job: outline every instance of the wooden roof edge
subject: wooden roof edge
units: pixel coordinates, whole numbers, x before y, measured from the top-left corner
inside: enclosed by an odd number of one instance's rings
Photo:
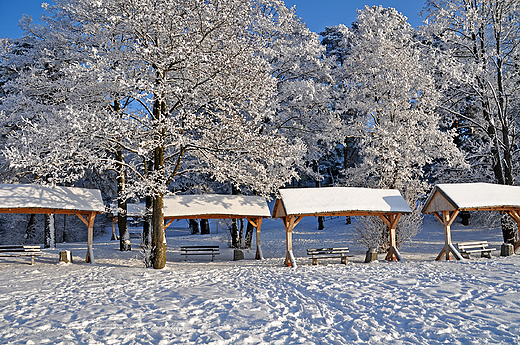
[[[34,207],[6,207],[4,208],[0,208],[0,213],[15,214],[64,214],[68,215],[75,214],[89,214],[93,213],[100,214],[105,213],[105,211],[95,210],[87,210],[65,209],[56,208]]]
[[[428,197],[426,201],[421,210],[421,213],[426,214],[433,213],[431,212],[427,212],[427,209],[434,197],[437,192],[443,196],[446,200],[449,203],[453,206],[454,206],[455,210],[459,209],[459,206],[441,189],[436,185]]]
[[[252,218],[271,218],[271,216],[265,215],[246,215],[240,214],[242,215],[232,214],[200,214],[198,215],[188,215],[172,216],[168,216],[166,214],[163,218],[166,220],[174,219],[173,220],[179,219],[177,220],[184,219],[236,219],[245,218],[243,219]]]
[[[286,216],[302,217],[313,216],[311,217],[326,216],[333,216],[331,217],[340,216],[376,216],[392,214],[410,214],[412,211],[341,211],[337,212],[329,212],[307,213],[290,214]],[[273,218],[275,217],[273,214]]]

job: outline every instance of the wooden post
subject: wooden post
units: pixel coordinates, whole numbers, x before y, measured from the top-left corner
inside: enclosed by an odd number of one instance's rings
[[[113,218],[112,216],[112,233],[111,240],[116,240],[118,239],[116,235],[116,232],[115,227],[118,220],[118,218],[114,216]]]
[[[93,249],[93,232],[94,222],[96,214],[96,212],[92,212],[87,215],[87,219],[84,218],[81,214],[77,214],[78,217],[86,224],[88,228],[87,243],[87,247],[86,262],[89,263],[95,264]]]
[[[515,240],[515,243],[513,244],[514,248],[513,249],[513,253],[517,253],[516,252],[520,247],[520,215],[518,210],[511,210],[507,212],[515,221],[517,224],[517,228],[518,228],[517,232],[519,237],[518,236]]]
[[[289,267],[297,267],[294,256],[293,252],[292,241],[292,231],[296,225],[300,222],[303,216],[298,216],[296,219],[296,216],[288,216],[286,217],[282,217],[283,223],[286,230],[286,242],[287,250],[286,254],[285,265]]]
[[[442,216],[436,212],[433,213],[439,220],[444,226],[445,244],[443,248],[439,254],[436,259],[437,261],[442,260],[443,256],[446,255],[446,260],[448,261],[453,259],[452,254],[458,260],[463,260],[461,255],[455,248],[452,243],[451,236],[451,226],[456,218],[460,210],[455,210],[451,215],[449,211],[442,211]]]
[[[392,261],[402,261],[402,258],[397,248],[396,237],[396,230],[397,224],[401,215],[401,213],[381,215],[380,216],[384,223],[389,227],[390,246],[385,260]]]
[[[256,226],[255,223],[251,223],[255,226],[256,230],[256,242],[257,248],[256,255],[255,259],[260,260],[264,260],[263,251],[262,253],[261,244],[261,228],[262,220],[264,220],[260,217],[256,219]]]

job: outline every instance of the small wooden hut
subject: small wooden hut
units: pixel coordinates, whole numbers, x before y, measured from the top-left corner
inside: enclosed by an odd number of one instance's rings
[[[273,212],[273,217],[282,219],[286,232],[286,242],[287,248],[285,265],[295,267],[296,263],[293,255],[292,234],[294,227],[306,216],[377,216],[389,227],[390,247],[385,260],[402,260],[396,245],[396,227],[401,215],[411,213],[411,210],[399,191],[387,189],[377,189],[346,187],[325,187],[319,188],[279,189],[280,197],[276,200]]]
[[[93,246],[93,230],[95,215],[105,212],[105,207],[99,190],[71,187],[64,187],[58,186],[52,187],[40,185],[26,184],[0,184],[0,213],[53,214],[65,214],[69,215],[74,214],[88,227],[87,246],[86,262],[94,263]]]
[[[440,184],[436,185],[430,194],[422,210],[424,214],[434,214],[444,227],[445,243],[443,248],[435,260],[441,260],[446,254],[446,260],[451,260],[453,256],[460,261],[462,257],[452,244],[451,233],[451,226],[459,213],[462,211],[495,211],[504,212],[510,215],[515,221],[520,231],[520,187],[485,183],[457,183],[453,184]],[[518,237],[515,239],[514,250],[516,252],[520,246],[520,241]]]

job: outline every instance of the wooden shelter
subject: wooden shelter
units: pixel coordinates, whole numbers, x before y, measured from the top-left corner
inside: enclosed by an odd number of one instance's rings
[[[445,243],[443,248],[435,260],[441,260],[445,254],[447,260],[451,260],[453,255],[457,259],[461,261],[462,257],[452,244],[451,233],[451,228],[450,228],[460,211],[495,211],[504,212],[510,215],[515,221],[520,231],[520,187],[485,183],[459,183],[455,184],[440,184],[436,185],[430,194],[422,210],[423,214],[434,214],[444,227]],[[516,252],[520,246],[520,241],[518,237],[515,239],[514,250]]]
[[[93,247],[93,230],[95,215],[105,212],[105,207],[99,190],[70,187],[63,187],[59,186],[51,187],[39,185],[23,184],[0,184],[0,213],[51,214],[64,214],[69,215],[74,214],[78,216],[81,221],[87,225],[88,229],[86,262],[94,263]]]
[[[379,216],[389,228],[390,247],[385,260],[402,260],[396,245],[396,227],[401,215],[411,213],[411,209],[398,190],[345,187],[327,187],[321,188],[281,189],[279,193],[280,197],[276,200],[273,212],[273,217],[282,219],[286,232],[286,240],[287,250],[285,262],[287,266],[296,266],[292,248],[292,233],[295,226],[306,216]]]
[[[244,218],[256,228],[256,240],[257,246],[256,259],[264,259],[261,247],[261,225],[263,218],[272,217],[265,198],[258,196],[228,195],[210,194],[203,194],[201,195],[177,195],[164,197],[164,218],[166,222],[165,229],[175,220],[186,219],[223,219]]]

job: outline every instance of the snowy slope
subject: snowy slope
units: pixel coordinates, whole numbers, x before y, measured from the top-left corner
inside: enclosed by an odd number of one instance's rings
[[[443,228],[431,217],[427,217],[423,230],[414,241],[401,250],[405,263],[378,261],[365,265],[363,249],[350,242],[344,218],[327,219],[325,231],[316,230],[316,219],[308,217],[294,229],[294,248],[299,267],[295,269],[283,267],[285,236],[281,220],[265,220],[263,226],[262,243],[266,261],[253,260],[254,250],[246,251],[246,261],[232,262],[232,249],[226,247],[227,238],[220,223],[218,231],[214,222],[211,235],[190,235],[185,221],[175,222],[168,230],[168,265],[163,271],[143,268],[139,256],[138,243],[134,239],[132,252],[120,252],[118,241],[109,242],[109,235],[95,240],[96,266],[83,263],[87,244],[61,244],[58,250],[46,250],[35,266],[29,266],[27,258],[0,258],[0,344],[165,344],[180,343],[203,344],[440,344],[474,344],[497,343],[520,344],[520,256],[477,259],[460,262],[433,262],[443,243]],[[313,267],[304,255],[307,248],[348,244],[355,255],[346,266],[332,259]],[[178,249],[181,244],[220,244],[222,254],[213,262],[197,256],[185,263]],[[500,245],[500,229],[480,230],[473,227],[465,228],[456,223],[453,227],[453,242],[471,239],[487,239],[496,247]],[[58,251],[65,248],[73,250],[74,264],[58,264]]]

